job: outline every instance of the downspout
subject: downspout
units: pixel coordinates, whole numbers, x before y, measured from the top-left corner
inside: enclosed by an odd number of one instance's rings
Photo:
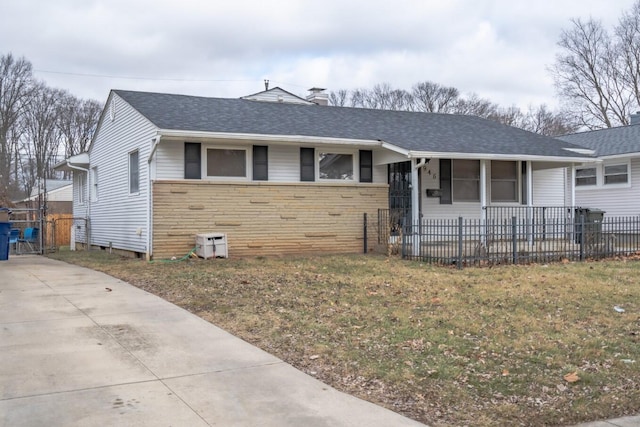
[[[91,251],[91,227],[90,223],[91,217],[91,213],[90,184],[90,175],[89,170],[78,166],[73,165],[67,161],[66,165],[71,169],[78,170],[87,173],[87,185],[85,198],[87,205],[87,209],[85,217],[85,224],[87,231],[87,249]]]
[[[155,154],[160,141],[160,136],[157,136],[153,138],[152,137],[153,145],[147,161],[148,165],[148,178],[147,201],[147,246],[146,257],[147,261],[150,261],[152,256],[152,243],[153,245],[152,232],[153,229],[152,224],[153,206],[152,187],[151,164],[153,160]]]
[[[414,240],[412,247],[414,256],[419,256],[420,252],[420,211],[419,207],[420,199],[419,188],[420,190],[418,170],[426,164],[427,160],[423,158],[418,161],[416,158],[416,164],[412,167],[411,174],[411,197],[412,217],[412,221]]]

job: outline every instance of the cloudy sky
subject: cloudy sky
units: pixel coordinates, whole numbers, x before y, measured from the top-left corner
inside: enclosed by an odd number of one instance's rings
[[[547,69],[553,63],[561,30],[569,27],[569,19],[595,17],[610,28],[636,0],[338,0],[227,0],[0,0],[0,55],[23,56],[32,63],[37,77],[53,87],[65,89],[79,97],[104,101],[112,88],[189,94],[222,97],[238,97],[263,90],[265,80],[304,97],[309,87],[318,86],[331,90],[369,88],[378,83],[388,83],[395,88],[409,89],[415,83],[427,80],[456,87],[464,93],[474,92],[504,106],[557,105],[552,80]]]

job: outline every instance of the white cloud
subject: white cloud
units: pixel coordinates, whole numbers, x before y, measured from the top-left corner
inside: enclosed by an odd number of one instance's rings
[[[24,56],[33,63],[37,76],[53,86],[66,89],[78,96],[105,100],[109,89],[116,88],[234,97],[261,90],[264,78],[302,96],[310,86],[322,86],[331,90],[367,87],[386,82],[394,87],[408,89],[417,82],[428,80],[456,87],[464,93],[474,92],[502,105],[555,104],[554,90],[546,67],[553,63],[558,35],[572,17],[601,19],[608,26],[615,24],[622,11],[630,8],[635,0],[618,0],[615,5],[597,0],[540,0],[536,2],[497,0],[398,0],[394,2],[375,0],[281,0],[277,2],[184,0],[180,3],[160,0],[59,0],[52,2],[21,0],[3,4],[0,20],[0,54]],[[119,77],[146,77],[150,79],[124,79]],[[52,74],[44,71],[59,71],[71,74]],[[93,77],[79,74],[90,74],[115,77]]]

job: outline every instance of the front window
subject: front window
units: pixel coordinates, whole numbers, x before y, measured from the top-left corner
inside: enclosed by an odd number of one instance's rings
[[[139,192],[139,151],[135,151],[129,153],[129,193],[134,194]]]
[[[354,164],[353,160],[354,156],[352,154],[330,153],[320,152],[319,155],[319,175],[320,179],[333,180],[354,180]]]
[[[517,202],[518,197],[517,193],[518,185],[517,162],[513,161],[491,161],[491,202]]]
[[[623,164],[621,165],[610,165],[604,167],[604,185],[613,184],[623,184],[628,183],[628,164]]]
[[[480,199],[480,160],[453,160],[452,181],[452,195],[454,201],[470,202],[479,201]]]
[[[575,186],[592,186],[596,185],[597,179],[597,173],[595,167],[588,168],[584,168],[576,169]]]
[[[226,177],[243,178],[247,176],[246,154],[246,150],[242,149],[211,149],[207,149],[207,176],[212,177]]]

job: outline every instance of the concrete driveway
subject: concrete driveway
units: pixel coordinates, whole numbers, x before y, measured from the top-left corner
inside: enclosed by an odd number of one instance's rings
[[[383,408],[337,391],[274,357],[178,307],[126,283],[98,272],[37,256],[14,256],[0,264],[0,426],[105,426],[109,425],[148,426],[416,426],[423,425]]]

